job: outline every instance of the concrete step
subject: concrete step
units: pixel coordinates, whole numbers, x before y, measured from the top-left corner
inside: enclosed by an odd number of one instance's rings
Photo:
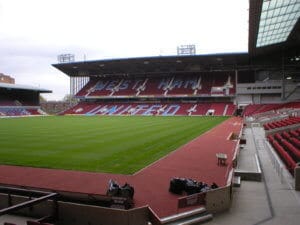
[[[234,175],[236,176],[240,176],[241,178],[241,180],[254,181],[261,181],[262,177],[261,167],[260,164],[257,154],[253,154],[255,155],[244,155],[245,159],[246,158],[248,159],[242,162],[246,164],[248,163],[247,167],[248,167],[247,169],[243,169],[243,165],[241,164],[238,168],[234,170]],[[251,165],[251,168],[249,168],[249,165]]]
[[[241,177],[239,176],[234,176],[233,181],[233,186],[236,187],[240,187],[241,185]]]
[[[199,224],[207,221],[212,219],[213,218],[212,214],[208,213],[204,207],[200,207],[200,208],[186,212],[181,213],[167,217],[161,219],[161,224],[168,225],[186,225]]]
[[[204,223],[208,221],[212,220],[213,217],[212,214],[206,214],[204,215],[199,215],[188,218],[182,219],[181,220],[170,223],[167,225],[196,225]]]

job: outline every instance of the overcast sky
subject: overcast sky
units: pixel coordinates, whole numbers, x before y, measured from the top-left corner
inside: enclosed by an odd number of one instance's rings
[[[69,77],[50,65],[57,62],[57,55],[67,53],[75,54],[75,61],[89,60],[130,57],[175,55],[177,46],[187,44],[196,44],[197,54],[221,53],[230,52],[246,52],[248,40],[248,14],[249,4],[248,0],[24,0],[0,0],[0,72],[14,77],[17,84],[24,84],[52,90],[52,94],[42,95],[49,100],[61,100],[69,91]]]

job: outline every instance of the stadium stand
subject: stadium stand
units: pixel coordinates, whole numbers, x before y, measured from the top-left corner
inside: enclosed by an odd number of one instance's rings
[[[19,85],[8,83],[0,83],[0,117],[10,117],[29,116],[44,115],[45,113],[40,109],[39,98],[39,93],[51,93],[51,91],[43,89],[23,85]]]
[[[199,115],[230,116],[234,114],[236,109],[232,99],[235,95],[235,80],[234,75],[218,72],[212,73],[200,73],[168,75],[162,74],[155,76],[151,76],[145,75],[137,77],[99,77],[91,77],[87,83],[74,95],[81,100],[78,104],[63,112],[62,114],[89,115],[142,115],[146,116],[151,115],[160,115],[164,116],[177,115]]]

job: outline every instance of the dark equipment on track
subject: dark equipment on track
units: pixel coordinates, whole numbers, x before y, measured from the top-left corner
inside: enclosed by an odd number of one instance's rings
[[[187,178],[178,178],[176,177],[171,179],[169,188],[169,192],[176,194],[181,194],[186,191],[187,195],[191,195],[196,193],[205,192],[205,191],[218,188],[218,184],[214,183],[210,186],[207,184],[203,182],[199,182],[195,180]]]

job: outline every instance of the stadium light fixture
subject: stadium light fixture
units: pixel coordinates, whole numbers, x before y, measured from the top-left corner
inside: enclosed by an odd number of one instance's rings
[[[293,78],[291,76],[287,76],[286,78],[287,80],[291,80]]]
[[[299,0],[264,0],[263,2],[259,25],[256,47],[261,47],[278,43],[285,42],[293,29],[298,20],[300,16],[300,4]]]
[[[300,56],[295,56],[291,58],[290,57],[290,61],[296,61],[296,62],[300,61]]]

